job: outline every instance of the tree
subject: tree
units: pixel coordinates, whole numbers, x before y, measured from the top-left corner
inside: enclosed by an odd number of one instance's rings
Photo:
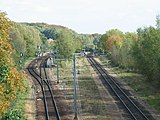
[[[103,34],[100,38],[98,44],[97,45],[100,50],[106,50],[106,43],[108,36],[107,34]]]
[[[103,50],[108,50],[107,45],[106,47],[107,44],[106,43],[109,37],[113,36],[111,35],[118,36],[123,39],[123,35],[124,37],[123,32],[119,31],[121,30],[116,29],[112,29],[108,31],[106,31],[106,33],[102,35],[98,44],[98,48],[99,47]]]
[[[108,38],[106,42],[106,45],[107,49],[111,54],[112,59],[115,64],[120,64],[121,60],[121,53],[120,55],[122,44],[123,44],[123,40],[120,36],[116,35],[113,35],[109,37]]]
[[[126,32],[124,37],[125,37],[123,41],[123,44],[121,48],[121,57],[122,55],[121,60],[121,65],[126,68],[130,68],[128,69],[132,68],[136,68],[133,66],[135,65],[134,62],[132,55],[132,47],[135,41],[137,41],[137,37],[138,38],[136,33]]]
[[[138,40],[136,41],[135,42],[133,46],[133,57],[136,63],[136,65],[140,72],[147,76],[148,80],[155,82],[159,84],[160,84],[159,77],[160,79],[160,73],[159,75],[160,69],[160,46],[160,34],[159,30],[156,29],[152,27],[148,27],[150,28],[139,29],[137,30],[138,34]]]
[[[156,25],[158,30],[160,30],[160,15],[157,15],[156,18]]]
[[[57,33],[55,28],[46,28],[46,29],[42,31],[42,34],[46,35],[44,36],[47,37],[48,39],[52,39],[55,40],[57,37]]]
[[[123,44],[124,36],[123,32],[119,31],[121,30],[115,29],[113,29],[106,32],[106,33],[102,35],[98,44],[98,47],[101,47],[101,50],[106,50],[109,56],[113,63],[117,65],[121,65],[121,63],[122,57],[120,53],[121,53],[121,49]]]
[[[65,29],[60,32],[56,42],[56,46],[58,47],[58,52],[59,50],[60,57],[64,58],[68,58],[72,56],[72,55],[75,51],[76,50],[75,45],[74,39],[72,33],[66,29]]]
[[[13,54],[12,54],[14,59],[13,59],[15,64],[18,66],[20,66],[19,62],[20,58],[20,52],[23,52],[25,56],[25,59],[28,59],[28,57],[34,57],[35,55],[35,51],[37,47],[38,46],[42,44],[42,43],[45,44],[48,42],[43,39],[45,38],[40,35],[42,35],[38,30],[31,26],[28,26],[24,24],[18,23],[13,23],[13,25],[12,29],[10,33],[11,42],[14,49]]]
[[[15,100],[18,93],[22,93],[26,92],[26,88],[24,84],[24,79],[21,73],[22,72],[18,72],[14,65],[12,61],[12,57],[11,56],[13,49],[10,42],[9,33],[12,26],[12,22],[6,17],[6,13],[2,12],[0,12],[0,97],[0,115],[1,117],[2,113],[6,111],[8,106]]]
[[[10,44],[9,43],[9,31],[11,27],[12,23],[10,21],[6,16],[6,13],[2,12],[0,12],[0,65],[2,65],[7,64],[5,63],[11,64],[11,62],[6,55],[10,56],[11,54],[12,48]]]

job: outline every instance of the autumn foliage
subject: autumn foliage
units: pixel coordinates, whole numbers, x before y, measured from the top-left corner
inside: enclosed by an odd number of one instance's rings
[[[109,51],[110,50],[111,51],[112,50],[112,46],[115,45],[119,47],[121,47],[123,43],[123,39],[118,35],[113,35],[111,36],[110,36],[106,42],[106,45]]]
[[[6,13],[0,11],[0,115],[7,110],[7,108],[11,105],[12,101],[16,99],[17,94],[20,92],[25,92],[26,90],[26,88],[23,81],[24,81],[23,75],[15,68],[11,58],[11,55],[13,50],[10,43],[9,33],[12,26],[12,22],[6,17]]]

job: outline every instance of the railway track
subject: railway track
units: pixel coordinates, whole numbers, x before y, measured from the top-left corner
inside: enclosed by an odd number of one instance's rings
[[[130,116],[129,118],[131,119],[138,120],[151,120],[154,118],[149,114],[148,113],[146,114],[145,115],[144,110],[142,111],[140,107],[139,109],[139,105],[136,105],[136,104],[126,93],[116,82],[114,77],[110,76],[104,68],[102,68],[102,66],[92,57],[88,57],[88,60],[94,69],[96,69],[98,73],[99,73],[101,77],[105,82],[105,85],[107,82],[107,84],[112,91],[114,92],[114,94],[123,105],[124,107],[128,112]]]
[[[48,79],[46,69],[46,63],[49,57],[50,56],[45,56],[43,57],[38,58],[38,61],[34,60],[29,64],[28,69],[28,70],[32,77],[33,76],[36,81],[35,82],[39,84],[43,97],[44,111],[45,115],[45,119],[48,120],[55,119],[60,120],[60,117],[56,103],[56,101],[55,101],[53,92],[52,87],[49,80]],[[39,72],[38,73],[37,68],[39,68]]]

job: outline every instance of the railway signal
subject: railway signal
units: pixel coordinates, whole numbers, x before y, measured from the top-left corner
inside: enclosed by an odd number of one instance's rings
[[[23,52],[20,52],[20,57],[23,57]]]
[[[23,57],[24,55],[22,51],[20,53],[20,58],[19,62],[20,64],[20,68],[23,69]]]

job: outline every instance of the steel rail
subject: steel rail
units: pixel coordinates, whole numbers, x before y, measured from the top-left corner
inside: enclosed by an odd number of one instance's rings
[[[44,84],[46,84],[49,90],[50,96],[51,94],[52,103],[54,107],[56,115],[57,120],[60,120],[60,115],[58,111],[58,110],[54,96],[53,92],[52,87],[51,87],[49,82],[48,79],[45,67],[45,65],[49,57],[47,56],[46,58],[41,60],[40,66],[39,70],[40,68],[40,74],[39,74],[33,69],[32,70],[32,72],[29,71],[32,76],[37,80],[40,85],[42,90],[44,93],[43,95],[45,95],[44,106],[45,104],[46,119],[49,120],[49,115],[47,103],[46,97],[45,93]],[[42,72],[41,68],[43,68],[46,80],[43,80],[42,77]],[[36,63],[34,62],[36,61],[32,62],[32,63]],[[32,64],[32,67],[30,68],[33,68],[33,66]],[[39,80],[40,78],[41,80],[42,81]]]
[[[45,80],[44,81],[46,84],[51,94],[52,102],[53,103],[56,114],[57,120],[60,120],[60,115],[58,111],[57,105],[55,100],[52,88],[48,79],[48,77],[46,71],[45,65],[48,59],[49,58],[46,58],[44,64],[43,63],[43,68],[45,76]]]
[[[135,120],[136,120],[140,119],[138,118],[137,117],[132,111],[130,108],[122,98],[122,97],[121,95],[123,94],[128,101],[134,106],[137,111],[138,109],[138,111],[141,115],[142,118],[142,115],[145,120],[149,120],[149,118],[147,118],[147,117],[139,108],[128,96],[122,89],[114,80],[114,78],[107,74],[106,70],[104,70],[98,62],[92,58],[88,58],[88,61],[89,59],[90,63],[92,63],[91,65],[95,67],[99,72],[103,78],[107,83],[112,90],[122,103],[124,106]],[[121,93],[121,94],[120,96],[118,93],[108,80],[109,79],[110,79],[112,83],[116,86]]]
[[[130,98],[122,89],[115,81],[113,77],[108,75],[108,76],[112,81],[119,89],[127,98],[129,101],[130,99],[130,101],[137,109],[144,117],[145,119],[149,120],[147,117],[141,110]],[[105,71],[102,67],[102,71],[106,74],[107,74],[106,69]],[[97,64],[101,67],[101,66],[98,62]],[[93,60],[95,61],[94,58]]]
[[[34,67],[35,60],[29,65],[28,69],[29,73],[36,79],[40,86],[42,91],[43,97],[43,101],[45,109],[45,115],[47,120],[49,120],[49,115],[48,108],[47,104],[46,97],[43,85],[42,81],[39,80],[39,77],[41,80],[41,78],[35,70],[33,69]]]

